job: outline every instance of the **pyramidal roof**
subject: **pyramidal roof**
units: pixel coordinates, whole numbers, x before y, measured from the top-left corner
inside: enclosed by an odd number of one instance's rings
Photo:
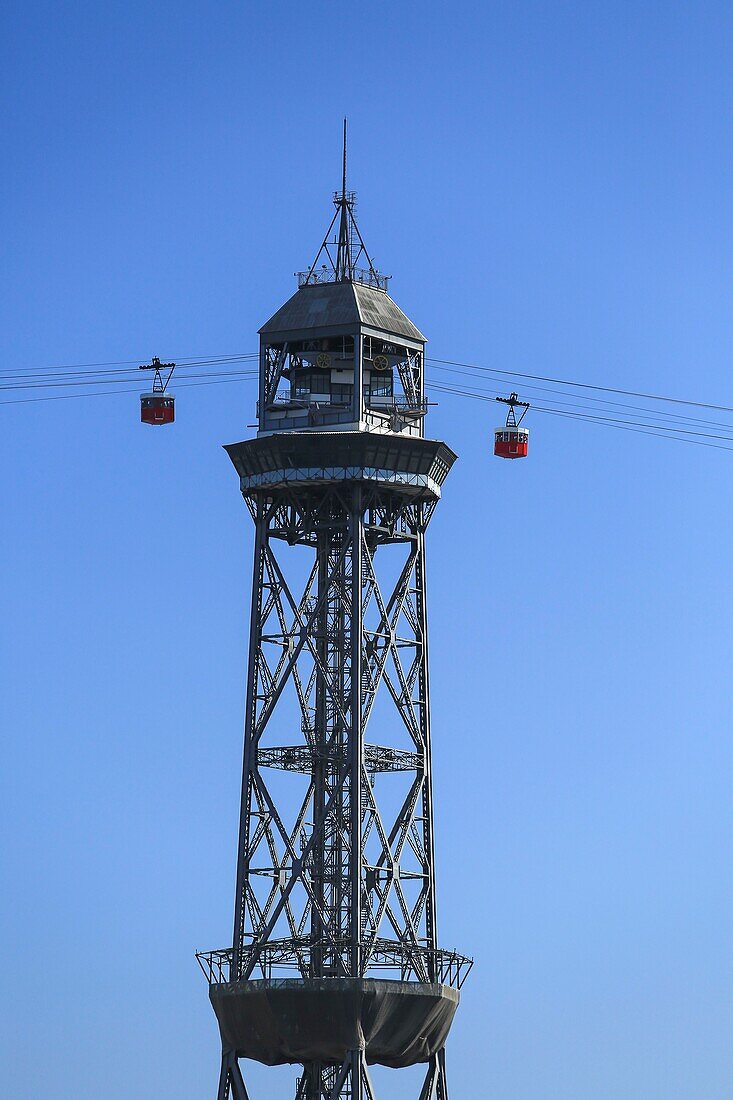
[[[426,338],[385,291],[359,282],[344,280],[338,282],[306,283],[259,329],[260,334],[285,334],[297,331],[363,325],[378,329],[394,336],[401,336],[413,341],[425,342]]]

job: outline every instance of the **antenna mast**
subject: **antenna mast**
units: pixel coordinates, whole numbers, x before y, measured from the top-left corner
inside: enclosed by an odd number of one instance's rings
[[[347,117],[343,118],[342,173],[341,190],[333,193],[333,202],[336,209],[317,254],[308,271],[296,273],[300,286],[318,283],[358,282],[387,291],[389,277],[378,272],[368,252],[355,219],[356,193],[347,189]],[[333,239],[329,238],[338,221],[338,226]]]
[[[350,280],[353,276],[353,268],[351,244],[350,215],[356,198],[348,196],[346,188],[347,176],[347,117],[343,121],[343,149],[342,172],[342,187],[340,197],[335,201],[340,209],[340,218],[336,270],[336,281]]]

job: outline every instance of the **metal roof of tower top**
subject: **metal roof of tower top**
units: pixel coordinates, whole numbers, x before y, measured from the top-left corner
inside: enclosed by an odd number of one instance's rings
[[[335,212],[318,252],[308,271],[298,273],[299,289],[270,319],[259,331],[261,335],[329,328],[368,326],[412,341],[424,343],[426,338],[389,296],[386,290],[389,278],[376,270],[357,225],[354,214],[356,194],[347,190],[346,182],[347,152],[347,122],[344,118],[343,144],[342,187],[333,197]],[[333,241],[328,237],[339,223]],[[327,261],[318,267],[320,259]]]
[[[305,284],[275,313],[259,331],[263,335],[304,330],[363,325],[414,341],[424,343],[426,338],[385,291],[351,280],[327,283]]]

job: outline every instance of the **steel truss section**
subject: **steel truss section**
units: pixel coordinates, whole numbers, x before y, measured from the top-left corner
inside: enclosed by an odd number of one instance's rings
[[[378,1100],[366,1060],[362,1051],[350,1051],[340,1066],[315,1063],[307,1065],[296,1086],[295,1100]],[[223,1055],[217,1100],[250,1100],[236,1057],[233,1052],[227,1051]],[[444,1052],[431,1059],[417,1100],[448,1100]]]
[[[241,1072],[235,1052],[227,1050],[222,1052],[222,1063],[216,1100],[250,1100]]]
[[[305,1068],[303,1076],[299,1079],[296,1091],[296,1100],[378,1100],[367,1064],[362,1051],[353,1051],[340,1066],[324,1068],[316,1064]],[[444,1057],[438,1055],[430,1061],[418,1100],[448,1100]]]
[[[304,979],[367,977],[387,970],[400,980],[461,986],[471,961],[437,948],[425,576],[425,532],[436,502],[389,485],[349,480],[310,486],[251,489],[244,494],[256,528],[233,949],[198,955],[210,984],[273,978],[273,969]],[[305,1062],[295,1095],[302,1100],[376,1100],[364,1051],[352,1051],[341,1065]],[[218,1099],[249,1100],[234,1051],[224,1051]],[[447,1100],[443,1050],[431,1056],[418,1100]],[[381,729],[393,733],[395,745],[367,744],[364,737],[378,698],[384,699]],[[289,773],[301,784],[296,813],[275,780]],[[400,796],[381,797],[379,776],[402,776]],[[297,557],[301,572],[293,574],[290,558]],[[382,570],[382,559],[389,557],[390,570]]]
[[[302,529],[302,542],[317,537],[315,558],[300,592],[291,587],[276,548],[281,537],[284,501],[258,496],[253,502],[256,527],[255,576],[234,949],[233,980],[250,978],[265,945],[286,927],[295,946],[308,928],[313,942],[328,946],[313,952],[305,977],[363,975],[385,921],[398,943],[434,950],[434,892],[427,669],[424,621],[424,508],[420,504],[398,508],[401,523],[384,522],[383,509],[371,509],[373,522],[367,519],[361,486],[348,484],[327,492],[306,514],[297,496],[287,503],[286,542],[293,542],[292,531]],[[409,765],[412,779],[398,812],[390,819],[381,811],[370,777],[363,737],[379,687],[386,688],[413,748],[393,751],[402,771]],[[261,746],[268,726],[288,683],[297,697],[302,738],[300,761],[309,753],[308,785],[293,825],[287,828],[266,772],[278,758],[278,749]],[[406,543],[405,561],[391,590],[383,593],[377,575],[377,548],[392,539]],[[410,898],[406,886],[410,880],[419,886]],[[262,880],[272,884],[263,893]]]
[[[294,745],[269,749],[263,748],[258,751],[258,761],[259,767],[279,768],[284,770],[311,773],[318,762],[318,751],[309,745]],[[414,770],[421,765],[422,759],[421,754],[381,746],[364,744],[364,762],[368,773],[381,773]],[[343,755],[343,750],[335,749],[330,754],[330,758],[334,763],[339,752]]]

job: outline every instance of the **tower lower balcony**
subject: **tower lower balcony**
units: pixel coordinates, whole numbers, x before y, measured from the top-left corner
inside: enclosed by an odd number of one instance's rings
[[[292,977],[293,971],[308,972],[314,946],[308,941],[274,941],[261,948],[247,947],[248,960],[257,949],[257,977],[234,981],[234,951],[228,950],[197,954],[197,958],[208,981],[210,999],[215,1012],[225,1048],[267,1065],[319,1062],[339,1065],[350,1051],[364,1049],[367,1062],[398,1069],[429,1061],[445,1044],[460,998],[459,990],[473,963],[453,952],[428,950],[390,941],[377,941],[369,950],[368,973],[364,976]],[[333,949],[330,941],[321,945],[320,952]]]

